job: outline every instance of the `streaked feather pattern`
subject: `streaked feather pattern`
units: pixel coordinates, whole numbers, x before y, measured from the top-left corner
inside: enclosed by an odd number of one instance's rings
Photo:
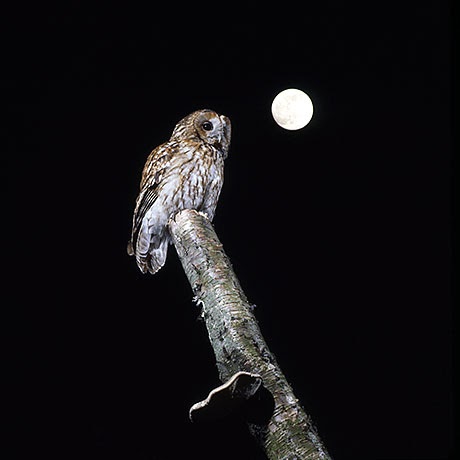
[[[231,137],[231,124],[228,118],[211,110],[203,109],[192,113],[177,123],[170,139],[153,150],[148,157],[144,167],[134,213],[131,239],[128,245],[128,254],[135,256],[137,264],[142,272],[156,273],[165,263],[170,238],[167,227],[169,219],[182,209],[193,209],[205,213],[211,221],[214,215],[223,182],[224,160],[227,156]]]

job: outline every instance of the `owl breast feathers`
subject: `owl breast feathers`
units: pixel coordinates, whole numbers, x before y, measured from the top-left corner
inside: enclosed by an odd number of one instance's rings
[[[148,157],[144,167],[134,213],[131,239],[128,245],[128,254],[135,256],[138,266],[143,273],[155,273],[164,265],[170,240],[168,229],[168,220],[183,209],[194,209],[206,214],[209,219],[213,219],[223,182],[224,160],[227,156],[231,137],[231,124],[228,118],[211,110],[199,110],[183,118],[175,127],[169,141],[155,148]]]

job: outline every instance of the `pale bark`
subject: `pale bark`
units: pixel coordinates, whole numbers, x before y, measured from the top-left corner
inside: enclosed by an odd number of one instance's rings
[[[272,407],[266,418],[247,421],[250,431],[257,439],[269,459],[278,460],[311,459],[331,459],[317,434],[311,420],[299,402],[264,340],[253,312],[219,240],[210,222],[202,215],[192,210],[186,210],[179,213],[170,221],[169,228],[176,249],[197,301],[202,306],[202,313],[213,349],[221,382],[227,382],[238,372],[243,371],[261,379],[262,385],[273,396]]]

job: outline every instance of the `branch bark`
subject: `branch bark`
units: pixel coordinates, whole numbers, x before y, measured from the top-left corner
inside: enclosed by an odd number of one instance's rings
[[[184,210],[177,214],[169,223],[170,234],[197,301],[202,307],[202,316],[205,321],[209,337],[216,359],[220,380],[228,383],[211,392],[206,401],[197,405],[206,406],[211,396],[221,388],[228,390],[237,373],[252,376],[252,383],[259,378],[264,388],[271,394],[273,405],[267,416],[262,419],[256,418],[248,422],[250,431],[257,439],[269,459],[280,460],[309,459],[307,460],[331,459],[322,443],[311,420],[299,402],[264,340],[253,312],[210,221],[194,210]],[[255,393],[250,391],[243,398],[249,398]]]

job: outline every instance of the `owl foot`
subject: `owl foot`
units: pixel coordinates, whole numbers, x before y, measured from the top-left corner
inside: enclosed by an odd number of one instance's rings
[[[198,211],[198,214],[202,216],[207,220],[211,220],[210,219],[207,213],[206,212]]]

